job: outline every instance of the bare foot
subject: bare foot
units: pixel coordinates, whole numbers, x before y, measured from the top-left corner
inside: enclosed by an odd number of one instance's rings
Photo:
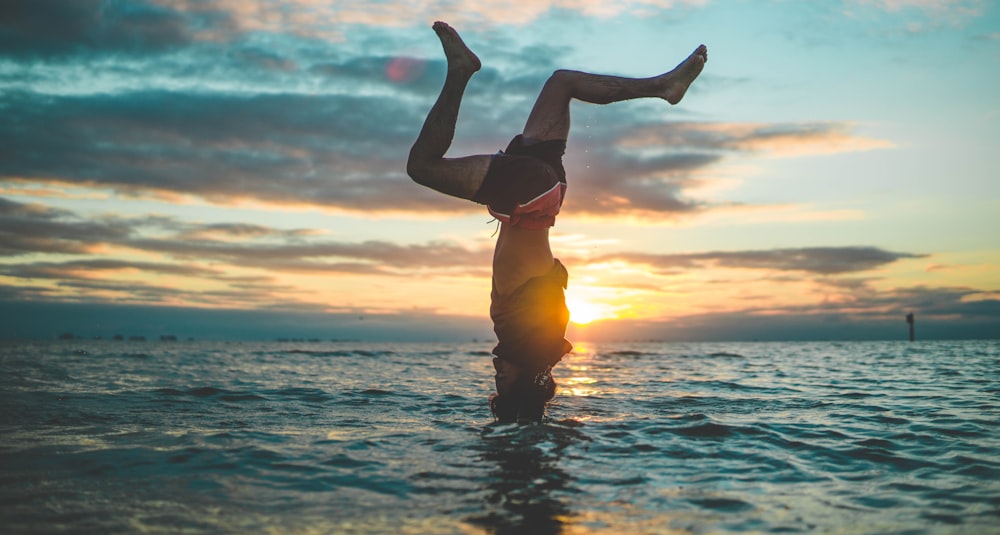
[[[449,70],[458,70],[467,72],[470,75],[481,68],[481,63],[478,57],[468,48],[455,30],[445,22],[437,21],[432,26],[441,41],[447,60]]]
[[[706,45],[700,45],[689,57],[671,71],[658,77],[664,84],[663,98],[671,104],[676,104],[680,102],[692,82],[697,78],[707,61],[707,49]]]

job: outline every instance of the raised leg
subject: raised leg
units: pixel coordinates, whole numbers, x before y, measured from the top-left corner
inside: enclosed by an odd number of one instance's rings
[[[407,164],[407,172],[415,182],[443,193],[470,200],[478,190],[490,164],[491,155],[479,155],[456,158],[443,158],[452,143],[461,102],[467,83],[474,73],[480,69],[481,63],[474,53],[468,49],[455,30],[443,22],[436,22],[433,27],[442,43],[448,63],[447,76],[440,95],[426,118],[420,133],[411,149]]]
[[[689,86],[700,73],[707,59],[707,48],[702,44],[690,56],[671,71],[651,78],[628,78],[566,70],[557,70],[546,82],[536,101],[523,130],[523,136],[530,141],[539,141],[568,138],[570,125],[570,101],[574,98],[590,103],[601,104],[646,97],[660,97],[672,104],[680,102]]]

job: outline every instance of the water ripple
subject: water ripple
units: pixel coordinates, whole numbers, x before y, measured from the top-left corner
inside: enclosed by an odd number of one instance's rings
[[[150,531],[204,533],[287,532],[460,533],[701,533],[730,532],[988,533],[1000,522],[1000,344],[993,342],[902,343],[582,344],[554,371],[562,387],[541,425],[494,424],[485,403],[493,381],[487,344],[213,343],[121,345],[75,341],[71,344],[0,344],[0,520],[10,532],[55,532],[66,526],[85,533]]]

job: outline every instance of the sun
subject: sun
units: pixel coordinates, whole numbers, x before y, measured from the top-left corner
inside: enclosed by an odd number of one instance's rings
[[[604,319],[609,317],[603,306],[592,303],[575,296],[567,296],[567,307],[570,311],[570,321],[578,325],[585,325],[599,319]]]

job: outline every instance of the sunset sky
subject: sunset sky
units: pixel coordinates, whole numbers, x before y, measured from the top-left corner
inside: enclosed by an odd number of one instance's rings
[[[0,337],[52,337],[66,330],[86,337],[127,334],[266,339],[284,336],[376,340],[489,339],[490,262],[496,226],[484,208],[418,187],[405,174],[405,156],[444,79],[443,54],[430,25],[435,19],[451,22],[484,63],[467,92],[451,156],[497,152],[520,130],[541,83],[557,67],[630,76],[650,76],[670,69],[702,42],[710,48],[707,68],[678,106],[648,99],[604,106],[575,103],[566,159],[570,189],[552,235],[553,251],[570,270],[571,339],[905,339],[905,313],[916,313],[918,335],[927,338],[1000,337],[1000,7],[996,2],[956,0],[725,1],[715,0],[529,0],[519,3],[473,0],[370,1],[264,0],[7,0],[0,5],[0,309]]]

